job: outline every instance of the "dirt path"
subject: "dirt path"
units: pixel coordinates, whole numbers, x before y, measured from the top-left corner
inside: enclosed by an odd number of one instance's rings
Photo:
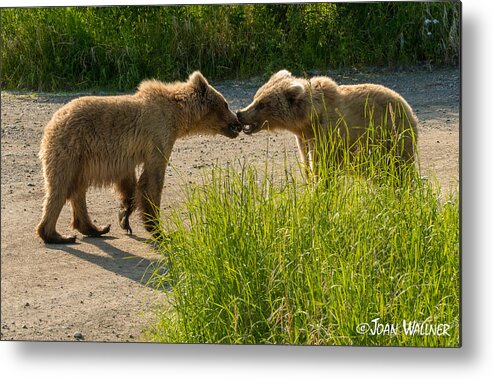
[[[88,195],[88,207],[93,219],[100,224],[113,223],[112,229],[106,238],[79,238],[77,245],[49,247],[35,239],[33,231],[40,217],[43,189],[41,167],[37,155],[43,128],[56,110],[77,95],[32,94],[2,93],[1,120],[1,340],[74,340],[77,332],[84,340],[99,341],[139,341],[143,329],[152,317],[155,305],[166,300],[166,294],[143,285],[149,274],[147,267],[159,257],[142,241],[148,236],[135,215],[131,220],[135,236],[128,237],[117,225],[117,202],[111,190],[91,190]],[[419,142],[421,168],[424,175],[434,174],[446,191],[458,189],[459,155],[459,74],[457,69],[427,71],[417,70],[393,73],[376,70],[356,71],[343,71],[329,74],[340,83],[374,82],[383,84],[398,91],[408,100],[420,119]],[[292,135],[260,133],[252,137],[242,135],[235,140],[218,137],[194,137],[177,142],[171,160],[172,169],[167,171],[163,196],[162,208],[168,208],[181,199],[179,186],[182,181],[196,181],[215,163],[234,162],[246,156],[251,164],[261,164],[267,157],[281,163],[287,150],[289,164],[295,164],[296,148]],[[247,82],[226,82],[216,85],[229,101],[233,110],[248,104],[262,80],[255,79]],[[69,209],[66,205],[57,224],[60,231],[68,233]]]

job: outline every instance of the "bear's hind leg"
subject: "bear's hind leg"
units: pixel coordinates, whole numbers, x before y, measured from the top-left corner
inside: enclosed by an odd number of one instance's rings
[[[120,227],[125,230],[130,234],[132,234],[132,230],[129,223],[129,216],[133,213],[135,206],[136,177],[134,172],[129,176],[116,183],[115,188],[117,192],[120,199],[120,207],[118,215]]]
[[[66,196],[62,194],[54,192],[50,189],[48,189],[45,198],[43,208],[42,218],[36,229],[38,235],[46,244],[63,244],[74,243],[77,238],[74,236],[64,236],[59,234],[56,230],[56,223],[63,207],[66,201]]]
[[[83,234],[87,236],[94,237],[100,236],[109,232],[111,225],[107,225],[102,228],[95,226],[91,221],[88,214],[86,202],[86,188],[80,188],[70,196],[71,207],[72,225],[73,228],[79,230]]]

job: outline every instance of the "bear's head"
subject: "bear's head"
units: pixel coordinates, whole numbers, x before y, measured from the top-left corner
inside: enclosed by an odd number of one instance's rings
[[[238,120],[236,114],[230,110],[227,102],[223,96],[215,88],[211,86],[203,75],[198,71],[191,74],[187,82],[192,88],[195,101],[195,106],[191,111],[195,113],[195,118],[193,127],[197,133],[221,134],[230,138],[236,138],[242,129],[242,125]]]
[[[238,120],[243,124],[243,131],[247,134],[255,133],[264,129],[287,129],[299,120],[305,119],[308,107],[306,83],[302,80],[294,77],[286,70],[281,70],[275,74],[259,89],[255,95],[252,103],[237,113]]]

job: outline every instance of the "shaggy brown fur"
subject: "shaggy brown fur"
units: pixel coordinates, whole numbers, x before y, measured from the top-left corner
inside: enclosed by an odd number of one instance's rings
[[[244,124],[243,131],[248,134],[254,133],[264,129],[275,130],[287,130],[295,134],[302,163],[306,168],[316,173],[315,141],[321,133],[328,135],[336,129],[336,135],[347,141],[347,149],[355,148],[367,129],[371,119],[375,129],[383,127],[397,130],[388,130],[401,139],[403,148],[399,152],[405,161],[413,161],[417,139],[417,119],[408,103],[398,94],[392,90],[380,85],[368,84],[339,86],[329,77],[314,77],[309,80],[293,77],[289,71],[282,70],[272,76],[257,92],[251,104],[237,113],[238,119]]]
[[[72,227],[89,236],[99,236],[108,232],[111,225],[101,228],[94,225],[89,217],[86,205],[86,192],[89,186],[101,186],[114,185],[120,200],[119,222],[121,227],[131,232],[128,218],[135,208],[140,208],[147,231],[153,231],[157,208],[160,204],[165,170],[176,139],[191,134],[220,134],[234,139],[241,130],[241,125],[221,94],[213,88],[199,72],[194,72],[187,81],[167,84],[155,80],[142,82],[134,95],[101,97],[83,97],[72,101],[57,111],[45,129],[40,152],[45,182],[45,195],[42,218],[37,228],[37,233],[45,243],[70,243],[75,241],[75,236],[62,236],[56,230],[56,223],[62,208],[68,199],[71,204]],[[136,178],[136,166],[143,164],[143,170],[140,178]]]

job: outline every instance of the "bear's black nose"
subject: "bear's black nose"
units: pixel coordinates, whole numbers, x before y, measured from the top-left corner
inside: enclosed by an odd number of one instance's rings
[[[240,122],[240,123],[244,124],[245,123],[244,120],[243,115],[241,111],[238,111],[236,114],[237,117]]]
[[[238,122],[235,122],[228,125],[228,126],[230,130],[236,133],[240,133],[242,130],[242,124]]]

